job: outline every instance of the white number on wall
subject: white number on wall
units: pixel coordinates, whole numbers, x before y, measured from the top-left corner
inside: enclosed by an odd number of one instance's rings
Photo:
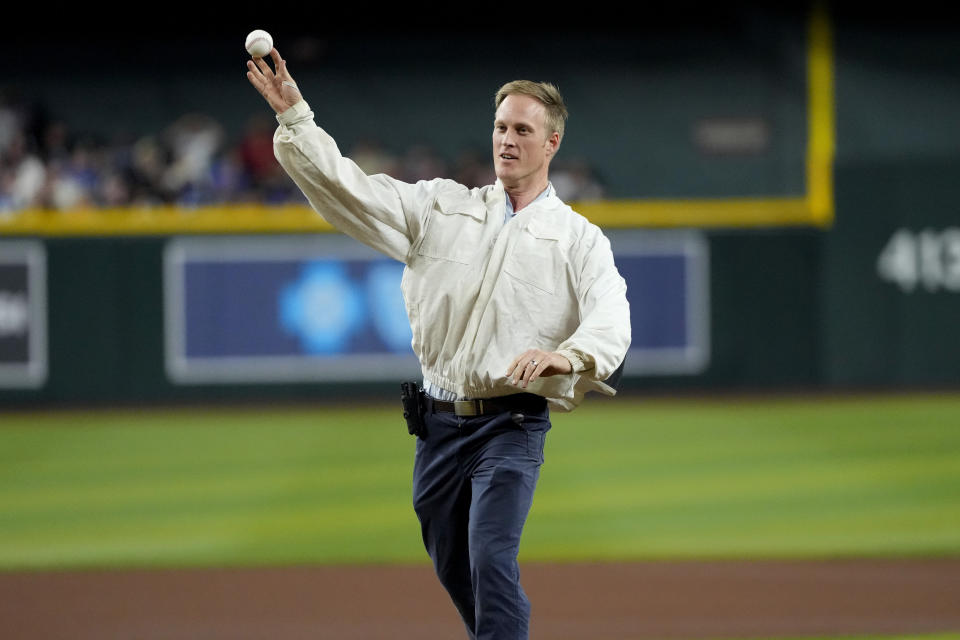
[[[877,261],[877,271],[881,279],[894,283],[907,293],[913,292],[919,286],[930,292],[942,290],[960,292],[960,228],[951,227],[941,231],[927,229],[917,232],[902,228],[895,231],[879,255]]]

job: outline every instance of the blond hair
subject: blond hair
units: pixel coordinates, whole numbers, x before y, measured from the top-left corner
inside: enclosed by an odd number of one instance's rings
[[[549,133],[557,132],[562,140],[568,113],[562,97],[556,86],[551,83],[543,82],[535,82],[527,80],[514,80],[503,85],[495,95],[495,108],[499,108],[504,99],[510,95],[526,95],[534,98],[541,102],[546,108],[545,123]]]

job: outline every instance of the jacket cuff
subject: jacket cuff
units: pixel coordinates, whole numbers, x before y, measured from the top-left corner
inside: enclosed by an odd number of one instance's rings
[[[305,100],[301,100],[284,111],[276,115],[278,122],[285,127],[289,127],[299,122],[313,118],[313,114],[309,106]]]
[[[566,358],[571,363],[573,373],[579,373],[593,367],[593,362],[587,363],[583,355],[576,351],[571,349],[561,349],[556,352]]]

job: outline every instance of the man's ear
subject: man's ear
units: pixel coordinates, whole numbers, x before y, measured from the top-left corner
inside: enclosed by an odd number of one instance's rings
[[[545,148],[551,158],[555,155],[559,148],[560,144],[560,136],[559,132],[554,131],[547,139],[545,143]]]

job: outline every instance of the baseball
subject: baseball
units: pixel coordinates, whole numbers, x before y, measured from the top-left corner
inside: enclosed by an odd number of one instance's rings
[[[273,39],[269,33],[260,29],[251,31],[247,36],[245,43],[245,48],[252,57],[257,58],[262,58],[268,55],[273,47]]]

